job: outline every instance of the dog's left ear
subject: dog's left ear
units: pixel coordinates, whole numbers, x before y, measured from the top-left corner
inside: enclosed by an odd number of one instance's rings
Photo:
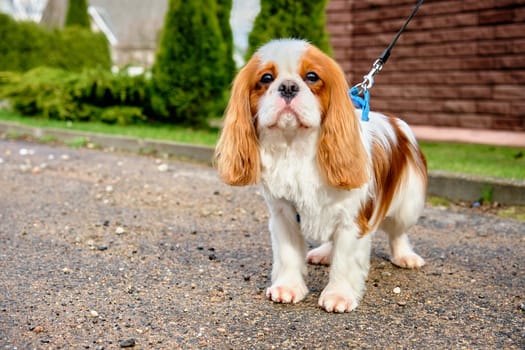
[[[332,186],[343,189],[352,189],[360,187],[368,181],[367,155],[362,142],[359,121],[355,114],[355,110],[348,94],[348,87],[342,70],[333,60],[327,57],[326,67],[329,71],[327,85],[329,95],[328,104],[325,108],[321,128],[321,132],[318,147],[317,162],[327,181]]]
[[[231,185],[248,185],[257,183],[260,177],[260,163],[258,147],[258,141],[252,112],[250,102],[250,85],[258,65],[259,60],[254,56],[240,71],[234,81],[231,94],[230,100],[224,116],[224,125],[218,142],[215,149],[215,161],[219,175],[224,182]]]

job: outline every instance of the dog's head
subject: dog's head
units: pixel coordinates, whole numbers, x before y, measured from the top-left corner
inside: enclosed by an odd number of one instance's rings
[[[358,187],[367,181],[367,173],[363,165],[366,161],[366,154],[363,147],[359,130],[359,123],[355,115],[353,106],[348,96],[348,88],[343,71],[332,59],[317,48],[303,40],[289,39],[273,40],[261,47],[241,70],[234,81],[229,104],[225,113],[224,127],[216,149],[216,158],[219,174],[226,183],[233,185],[246,185],[256,183],[260,178],[259,138],[262,133],[282,132],[291,135],[300,135],[300,129],[310,129],[318,132],[317,163],[328,184],[339,188],[350,189]]]

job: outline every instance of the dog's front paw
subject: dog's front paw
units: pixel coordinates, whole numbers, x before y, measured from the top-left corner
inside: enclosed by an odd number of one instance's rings
[[[333,287],[332,288],[329,284],[323,291],[320,296],[318,303],[323,308],[328,312],[335,312],[340,313],[349,312],[356,308],[358,304],[358,297],[354,295],[354,293]]]
[[[266,290],[266,296],[270,299],[275,302],[282,303],[296,303],[304,299],[308,291],[307,287],[305,285],[301,285],[292,287],[280,285],[273,285]]]
[[[392,263],[399,267],[404,268],[414,269],[415,268],[420,268],[425,265],[425,263],[424,259],[419,256],[419,255],[415,253],[411,253],[402,256],[392,257],[391,259]]]

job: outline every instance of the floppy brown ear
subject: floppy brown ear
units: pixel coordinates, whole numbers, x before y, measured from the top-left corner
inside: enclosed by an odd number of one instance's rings
[[[322,122],[321,131],[318,147],[317,162],[327,181],[332,186],[343,189],[352,189],[360,187],[368,181],[367,155],[362,142],[359,123],[354,108],[348,95],[348,86],[344,78],[344,74],[336,63],[328,58],[329,80],[326,85],[329,95],[328,102]]]
[[[215,161],[220,178],[226,183],[233,185],[249,185],[258,182],[260,175],[260,161],[259,157],[257,136],[250,101],[250,83],[253,79],[258,63],[258,58],[252,58],[238,74],[234,81],[230,100],[224,116],[224,125],[218,142],[215,149]]]

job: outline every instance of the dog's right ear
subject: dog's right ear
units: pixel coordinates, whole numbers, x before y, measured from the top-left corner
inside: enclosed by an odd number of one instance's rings
[[[253,87],[252,84],[259,65],[259,60],[255,55],[238,74],[234,81],[230,99],[225,113],[223,128],[218,142],[215,149],[215,163],[217,167],[220,178],[227,184],[240,186],[253,184],[257,183],[260,177],[260,161],[258,147],[258,142],[255,124],[255,111],[252,111],[250,100],[250,92]]]

